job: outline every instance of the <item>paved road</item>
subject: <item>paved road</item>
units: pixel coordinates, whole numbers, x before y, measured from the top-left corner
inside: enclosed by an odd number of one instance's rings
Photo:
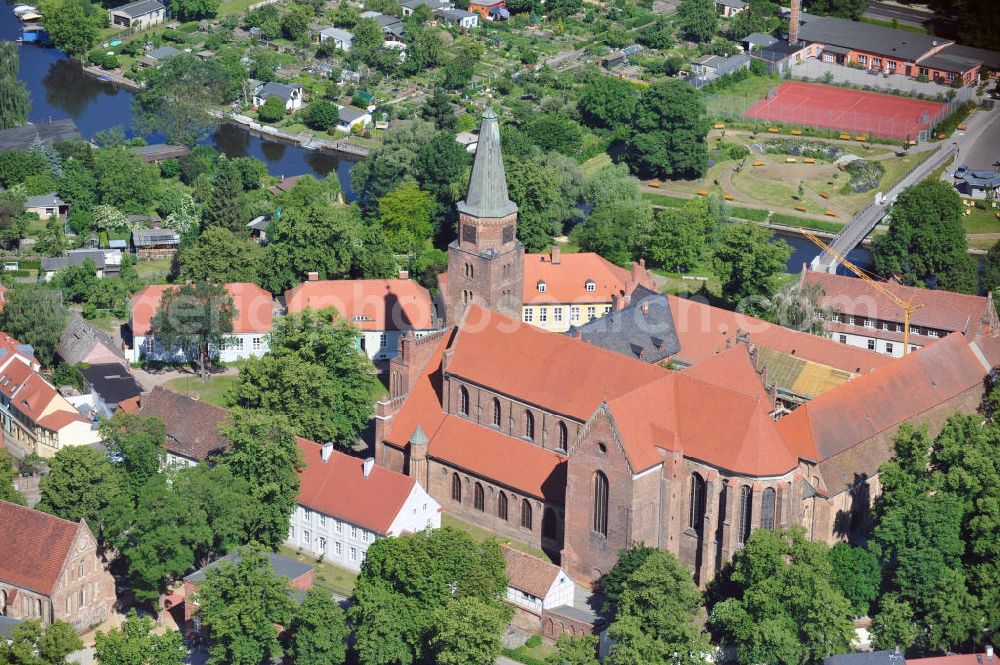
[[[922,27],[934,18],[933,12],[912,7],[902,6],[897,4],[877,1],[869,3],[869,7],[863,15],[882,20],[889,20],[896,19],[899,23]]]
[[[955,135],[960,143],[960,150],[956,165],[965,165],[973,169],[994,169],[994,163],[1000,160],[1000,113],[994,111],[988,114],[989,120],[985,127],[978,130],[978,134],[970,141],[965,138],[966,131]],[[977,131],[974,125],[972,131]]]

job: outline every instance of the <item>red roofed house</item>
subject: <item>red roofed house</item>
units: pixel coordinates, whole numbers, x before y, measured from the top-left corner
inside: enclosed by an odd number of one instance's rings
[[[166,438],[164,444],[167,451],[166,464],[176,466],[193,466],[201,462],[208,462],[214,456],[228,451],[228,443],[219,429],[227,423],[227,410],[204,401],[191,398],[157,385],[153,390],[139,397],[135,412],[143,416],[155,416],[164,422]]]
[[[51,458],[61,447],[93,444],[99,441],[98,433],[87,419],[57,391],[55,387],[37,372],[39,365],[30,346],[21,344],[8,335],[0,333],[0,425],[3,429],[8,447],[15,449],[19,456],[32,453]]]
[[[292,514],[287,545],[305,550],[343,567],[358,571],[368,548],[376,539],[440,527],[440,505],[412,477],[375,465],[372,457],[364,460],[334,450],[331,443],[321,445],[300,437],[297,442],[307,464],[300,477],[299,507]]]
[[[698,583],[707,583],[755,529],[803,525],[815,540],[846,539],[859,515],[866,512],[877,491],[877,468],[891,456],[890,438],[902,422],[926,423],[934,430],[953,411],[975,412],[990,365],[983,351],[957,334],[901,359],[886,362],[862,349],[843,350],[825,340],[785,335],[776,326],[755,332],[759,344],[791,356],[817,353],[827,367],[854,375],[853,380],[829,387],[787,416],[755,365],[748,344],[736,343],[742,323],[707,309],[691,312],[682,301],[669,302],[687,369],[675,371],[568,336],[552,334],[521,322],[517,298],[519,245],[510,239],[516,215],[496,178],[469,188],[478,198],[460,205],[461,236],[493,243],[475,255],[451,245],[448,282],[462,287],[447,298],[462,313],[455,327],[420,338],[404,337],[389,369],[389,397],[376,405],[376,463],[414,478],[446,511],[503,536],[542,548],[578,583],[591,585],[614,566],[619,551],[638,541],[669,550],[693,570]],[[495,123],[487,113],[478,149],[491,145]],[[486,173],[503,173],[497,146],[493,146]],[[485,292],[477,292],[473,275],[490,275]],[[485,171],[478,151],[472,177]],[[715,334],[685,332],[718,325]],[[697,314],[697,326],[686,320]]]
[[[224,347],[216,351],[221,362],[232,362],[252,356],[263,356],[268,350],[267,337],[272,330],[273,300],[270,293],[253,283],[231,283],[224,286],[231,297],[236,311],[233,322],[233,331]],[[126,351],[131,362],[137,362],[143,359],[183,363],[187,355],[180,349],[165,350],[154,338],[151,332],[151,323],[158,310],[162,296],[166,291],[177,287],[162,285],[150,285],[132,295],[130,325],[132,336],[132,347]]]
[[[116,599],[114,579],[104,568],[97,552],[97,543],[85,521],[73,522],[0,500],[0,523],[3,535],[0,539],[0,615],[22,619],[38,619],[44,626],[59,620],[71,623],[79,632],[103,621],[110,615]]]
[[[386,280],[309,280],[287,291],[285,295],[285,302],[288,313],[300,312],[307,308],[320,309],[331,307],[360,330],[359,348],[373,360],[388,360],[396,354],[400,337],[411,331],[418,337],[439,329],[429,291],[416,282],[408,279],[390,279]]]
[[[829,336],[840,343],[863,348],[898,357],[903,355],[904,310],[888,297],[856,278],[813,271],[803,270],[800,285],[815,284],[825,293],[820,299],[821,307],[833,309],[834,318],[824,324]],[[926,345],[953,332],[958,332],[971,340],[978,336],[1000,328],[1000,323],[990,294],[984,297],[938,290],[916,288],[891,282],[885,286],[901,299],[919,307],[911,316],[909,343],[912,350]]]
[[[507,595],[507,600],[519,608],[540,616],[543,610],[563,606],[573,606],[575,583],[560,567],[504,544],[503,549],[509,581]]]

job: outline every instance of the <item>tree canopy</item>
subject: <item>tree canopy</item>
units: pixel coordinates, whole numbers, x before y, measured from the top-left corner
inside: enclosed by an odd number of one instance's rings
[[[127,615],[124,623],[118,628],[105,633],[98,631],[95,637],[95,657],[100,665],[183,665],[187,652],[180,633],[173,629],[161,634],[154,633],[155,622],[149,617],[139,617],[133,608]]]
[[[165,350],[180,349],[197,363],[200,376],[207,382],[214,350],[221,348],[225,340],[233,331],[233,321],[238,313],[228,292],[222,284],[206,281],[183,284],[176,288],[166,290],[162,295],[159,306],[151,321],[151,333]]]
[[[712,250],[713,271],[722,280],[722,295],[734,303],[740,303],[749,298],[765,298],[774,292],[776,276],[785,270],[787,260],[791,254],[791,248],[783,241],[771,242],[769,231],[752,224],[735,223],[724,227]],[[761,306],[759,301],[755,303],[744,303],[746,307],[755,308]]]
[[[296,665],[340,665],[346,661],[346,641],[350,633],[344,613],[328,592],[318,587],[312,587],[294,614],[289,627],[292,635],[289,655]]]
[[[704,105],[696,89],[682,81],[669,79],[654,84],[645,90],[639,98],[626,142],[625,159],[634,173],[641,177],[649,176],[672,179],[700,177],[707,167],[707,147],[705,139],[708,129]],[[711,0],[704,0],[711,5]]]
[[[259,244],[239,236],[225,228],[214,226],[206,229],[194,243],[182,248],[178,256],[181,278],[192,281],[216,280],[222,283],[241,282],[256,282],[263,260],[264,250]]]
[[[21,342],[32,346],[39,361],[45,366],[54,366],[56,359],[56,348],[66,320],[66,315],[59,293],[38,284],[19,284],[7,289],[3,308],[0,312],[0,329]]]
[[[7,665],[66,665],[69,654],[83,647],[83,643],[72,626],[64,621],[58,620],[43,629],[38,619],[26,619],[13,628],[11,643],[0,639],[0,663]]]
[[[24,496],[14,488],[13,482],[17,475],[13,456],[4,449],[0,449],[0,501],[6,501],[22,505],[26,505],[26,501]]]

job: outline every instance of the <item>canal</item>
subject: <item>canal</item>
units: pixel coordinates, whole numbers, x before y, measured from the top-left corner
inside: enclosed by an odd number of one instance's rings
[[[90,139],[96,132],[120,125],[129,137],[133,137],[132,94],[109,83],[103,83],[83,74],[78,64],[71,62],[60,50],[24,43],[20,48],[20,76],[30,92],[32,107],[29,121],[38,122],[68,118],[73,119],[83,136]],[[265,140],[235,125],[225,124],[205,142],[231,157],[252,156],[265,163],[270,174],[281,177],[308,173],[321,177],[335,172],[348,201],[355,198],[350,186],[349,172],[355,161],[326,153],[306,150],[295,145]],[[0,4],[0,39],[14,41],[19,37],[20,27],[9,3]],[[162,141],[162,136],[145,136],[151,142]]]

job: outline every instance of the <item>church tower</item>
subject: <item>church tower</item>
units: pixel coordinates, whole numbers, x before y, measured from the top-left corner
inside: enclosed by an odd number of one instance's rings
[[[517,320],[521,319],[524,249],[516,234],[517,206],[509,199],[503,161],[497,115],[489,107],[483,115],[475,157],[466,198],[457,204],[459,215],[458,237],[448,248],[446,312],[448,325],[455,325],[461,318],[467,305],[473,302]]]

